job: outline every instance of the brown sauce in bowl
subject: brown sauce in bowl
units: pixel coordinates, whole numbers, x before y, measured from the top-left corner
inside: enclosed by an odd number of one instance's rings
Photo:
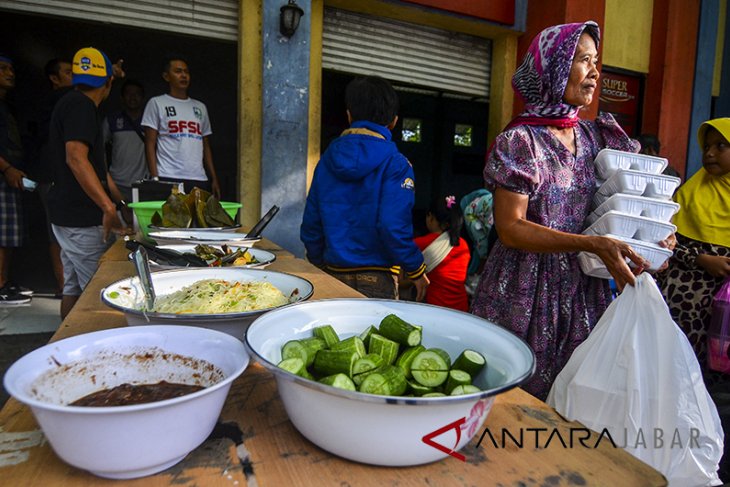
[[[121,406],[140,404],[154,402],[178,397],[193,393],[203,389],[203,386],[177,383],[170,383],[163,380],[155,384],[142,384],[138,385],[122,384],[113,388],[106,389],[92,393],[77,400],[68,405],[72,406],[101,407]]]

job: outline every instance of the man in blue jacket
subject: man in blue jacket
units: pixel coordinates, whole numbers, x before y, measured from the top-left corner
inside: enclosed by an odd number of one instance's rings
[[[412,210],[414,203],[414,173],[410,164],[391,140],[391,130],[397,122],[398,98],[392,86],[384,79],[373,76],[355,78],[346,89],[347,116],[351,126],[340,137],[333,141],[324,153],[315,171],[304,213],[300,236],[306,248],[308,259],[348,285],[369,297],[398,299],[398,276],[402,265],[406,274],[414,283],[419,301],[424,299],[429,282],[426,276],[422,254],[413,241]]]

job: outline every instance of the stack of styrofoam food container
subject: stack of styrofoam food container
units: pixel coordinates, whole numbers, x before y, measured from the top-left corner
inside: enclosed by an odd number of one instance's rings
[[[668,164],[667,160],[663,158],[609,149],[603,149],[597,156],[595,161],[597,177],[603,181],[594,197],[594,209],[587,219],[589,226],[583,233],[589,235],[602,235],[621,240],[630,244],[635,251],[651,264],[649,270],[657,270],[673,253],[657,244],[677,229],[671,222],[672,216],[678,211],[679,205],[670,199],[680,183],[680,178],[661,174]],[[610,279],[610,274],[601,260],[594,254],[586,252],[579,252],[578,257],[581,268],[587,275],[601,278]]]

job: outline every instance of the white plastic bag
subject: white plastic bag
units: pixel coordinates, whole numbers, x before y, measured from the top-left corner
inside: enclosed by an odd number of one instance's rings
[[[547,402],[566,418],[578,421],[598,433],[606,428],[615,444],[661,472],[668,480],[671,487],[722,485],[717,475],[718,464],[722,456],[724,436],[717,410],[705,387],[698,362],[685,335],[674,322],[653,278],[645,273],[637,278],[636,286],[627,286],[622,293],[608,308],[586,341],[577,348],[553,384]]]

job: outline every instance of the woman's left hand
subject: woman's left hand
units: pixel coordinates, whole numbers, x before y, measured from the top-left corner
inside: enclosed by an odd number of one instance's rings
[[[673,251],[677,243],[676,234],[673,232],[665,239],[659,242],[660,246],[669,250]],[[669,258],[659,268],[656,272],[661,272],[668,268],[669,264]]]

